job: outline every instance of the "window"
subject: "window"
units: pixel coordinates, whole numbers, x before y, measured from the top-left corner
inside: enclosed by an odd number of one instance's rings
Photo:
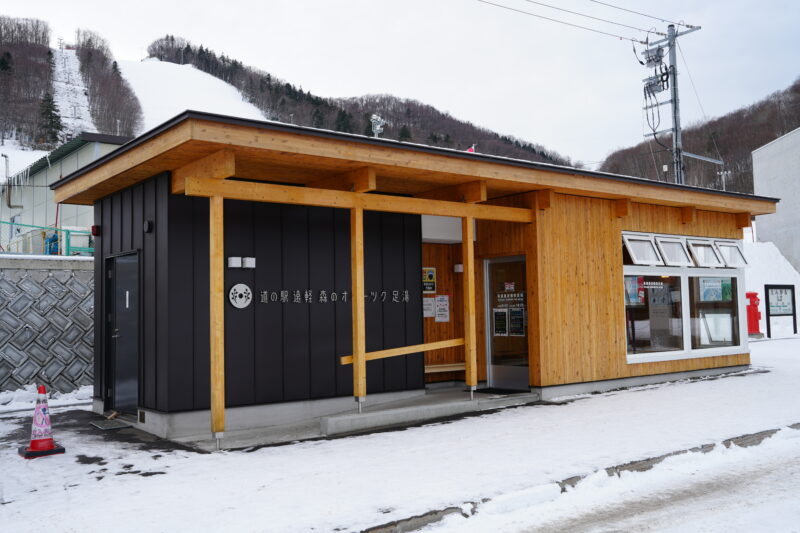
[[[737,268],[747,266],[747,262],[738,244],[734,242],[719,241],[715,241],[716,246],[727,267]]]
[[[735,346],[739,344],[737,279],[730,277],[703,277],[689,277],[690,291],[690,304],[692,348],[702,348],[724,346]]]
[[[689,254],[683,241],[679,239],[662,237],[656,237],[656,242],[663,258],[668,266],[695,266]]]
[[[623,281],[627,358],[629,364],[738,354],[747,352],[747,343],[743,286],[743,267],[747,264],[738,241],[708,238],[623,232]]]
[[[664,264],[655,246],[652,236],[632,235],[623,235],[623,239],[625,247],[631,258],[633,263],[637,265],[647,265],[651,266]]]
[[[625,306],[628,353],[634,354],[638,353],[659,352],[683,349],[683,331],[681,301],[681,278],[673,276],[649,276],[625,275]]]
[[[697,266],[704,267],[722,267],[724,264],[712,241],[687,240],[688,245],[692,255],[696,262]]]

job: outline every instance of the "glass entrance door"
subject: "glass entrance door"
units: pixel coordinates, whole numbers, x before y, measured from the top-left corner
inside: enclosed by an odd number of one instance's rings
[[[488,382],[490,387],[502,389],[529,390],[528,351],[527,326],[528,327],[525,256],[515,256],[487,259],[484,266],[485,278],[486,323],[488,364]]]

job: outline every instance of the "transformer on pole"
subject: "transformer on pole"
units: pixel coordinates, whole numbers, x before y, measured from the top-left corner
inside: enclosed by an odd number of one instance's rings
[[[688,157],[713,163],[723,165],[723,161],[683,151],[680,115],[680,102],[678,88],[677,47],[677,38],[701,29],[700,26],[687,26],[685,31],[677,32],[674,24],[670,24],[665,38],[659,40],[649,44],[647,49],[643,53],[643,65],[654,70],[654,75],[644,79],[645,111],[652,113],[659,107],[668,103],[671,105],[672,125],[671,129],[657,130],[658,124],[650,123],[650,117],[648,121],[653,131],[644,137],[652,137],[659,143],[657,136],[663,133],[672,133],[672,163],[674,181],[678,184],[685,184],[683,158]],[[654,96],[668,88],[670,92],[670,99],[662,102],[657,102]],[[665,54],[665,47],[669,63],[668,68],[664,68],[663,61]]]

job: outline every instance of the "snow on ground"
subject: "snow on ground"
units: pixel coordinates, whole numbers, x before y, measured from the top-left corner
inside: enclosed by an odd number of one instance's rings
[[[800,512],[796,497],[800,484],[800,431],[786,428],[756,447],[718,446],[708,454],[697,452],[670,457],[647,472],[622,472],[619,477],[610,477],[602,470],[591,475],[562,496],[557,483],[504,495],[480,507],[477,513],[468,519],[460,515],[451,515],[440,523],[424,529],[432,532],[541,531],[597,532],[618,531],[653,531],[682,533],[686,531],[748,532],[759,531],[781,532],[798,531]]]
[[[294,531],[351,531],[467,502],[529,492],[535,502],[553,497],[552,483],[572,476],[589,474],[603,468],[737,436],[800,422],[797,384],[800,380],[800,338],[751,343],[753,365],[769,372],[683,382],[589,396],[564,405],[544,405],[506,409],[498,413],[398,431],[242,451],[200,454],[180,449],[155,453],[127,440],[105,441],[108,433],[81,433],[59,428],[59,408],[53,414],[56,438],[67,448],[67,454],[29,461],[19,458],[9,438],[26,439],[31,417],[18,414],[0,414],[0,497],[0,522],[10,531],[38,531],[43,523],[58,524],[61,530],[88,531],[107,529],[110,519],[119,531],[181,530]],[[680,460],[662,463],[655,472],[665,484],[670,477],[687,474]],[[788,437],[784,448],[775,451],[776,461],[799,462],[797,444]],[[706,457],[731,465],[744,456],[721,451]],[[618,491],[637,491],[636,482],[621,478]],[[587,487],[613,485],[616,481],[588,481]],[[712,505],[696,519],[716,515]],[[593,495],[587,505],[599,505],[596,499],[613,496]],[[580,487],[571,498],[579,506],[581,491]],[[800,488],[794,475],[794,494]]]
[[[155,127],[186,110],[195,110],[260,120],[264,119],[263,114],[253,105],[243,100],[242,96],[236,88],[189,65],[180,65],[155,59],[149,59],[141,61],[119,61],[118,63],[124,78],[129,82],[142,107],[145,131]]]
[[[68,135],[73,136],[81,132],[97,132],[96,128],[91,118],[87,93],[80,71],[80,63],[75,50],[66,50],[55,49],[54,54],[54,62],[55,66],[53,83],[54,87],[54,99],[58,107],[64,128],[64,133]]]
[[[31,384],[15,391],[0,391],[0,413],[16,411],[33,411],[38,394],[36,385]],[[81,404],[91,404],[91,400],[93,392],[92,386],[87,385],[68,393],[55,393],[51,395],[48,404],[51,407]]]
[[[9,177],[20,171],[48,154],[48,151],[36,150],[32,150],[21,147],[19,143],[15,140],[5,139],[4,145],[0,145],[0,154],[6,154],[9,158]],[[0,184],[5,182],[5,160],[0,157]]]
[[[772,242],[744,242],[744,252],[750,266],[746,270],[745,279],[747,292],[758,292],[759,304],[759,310],[761,314],[760,325],[760,331],[766,335],[766,306],[765,284],[794,285],[796,295],[800,289],[800,275]],[[771,317],[771,333],[773,338],[780,338],[792,336],[794,332],[792,317]]]

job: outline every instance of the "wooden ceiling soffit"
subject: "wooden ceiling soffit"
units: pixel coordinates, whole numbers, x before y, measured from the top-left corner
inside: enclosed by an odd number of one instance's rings
[[[143,166],[156,157],[191,140],[192,130],[190,123],[186,122],[178,125],[171,129],[114,158],[95,169],[61,186],[54,190],[54,202],[59,203],[73,203],[90,205],[96,200],[132,184],[106,183],[110,180],[114,182],[116,177],[125,172],[141,165]],[[141,179],[146,179],[160,172],[156,169]]]
[[[172,175],[171,192],[174,194],[183,194],[185,190],[184,186],[186,178],[191,177],[214,179],[225,179],[236,175],[236,161],[234,152],[229,149],[224,149],[201,158],[176,169],[172,170]]]
[[[531,210],[522,208],[462,203],[388,195],[366,194],[343,191],[240,181],[220,180],[191,177],[185,179],[185,194],[189,196],[209,197],[218,196],[230,199],[351,209],[357,207],[367,210],[376,211],[456,217],[473,217],[478,219],[525,223],[533,222],[533,214]]]
[[[412,152],[401,147],[379,146],[338,139],[326,139],[297,133],[257,130],[251,127],[216,123],[211,121],[194,120],[193,138],[203,141],[271,151],[289,156],[294,155],[346,160],[351,164],[380,167],[399,167],[435,174],[460,175],[465,181],[486,180],[490,183],[495,179],[527,184],[539,189],[552,189],[555,193],[613,199],[624,197],[636,202],[677,207],[689,205],[708,210],[735,213],[766,214],[776,212],[774,203],[760,199],[729,196],[709,192],[667,188],[654,182],[651,186],[645,180],[627,181],[598,176],[590,176],[522,167],[494,161],[450,156],[436,153]]]
[[[374,167],[362,167],[351,171],[307,183],[308,187],[323,189],[361,193],[368,192],[376,190],[376,173]]]
[[[416,198],[469,203],[481,203],[487,201],[487,191],[486,182],[482,180],[457,184],[434,189],[415,195]]]

